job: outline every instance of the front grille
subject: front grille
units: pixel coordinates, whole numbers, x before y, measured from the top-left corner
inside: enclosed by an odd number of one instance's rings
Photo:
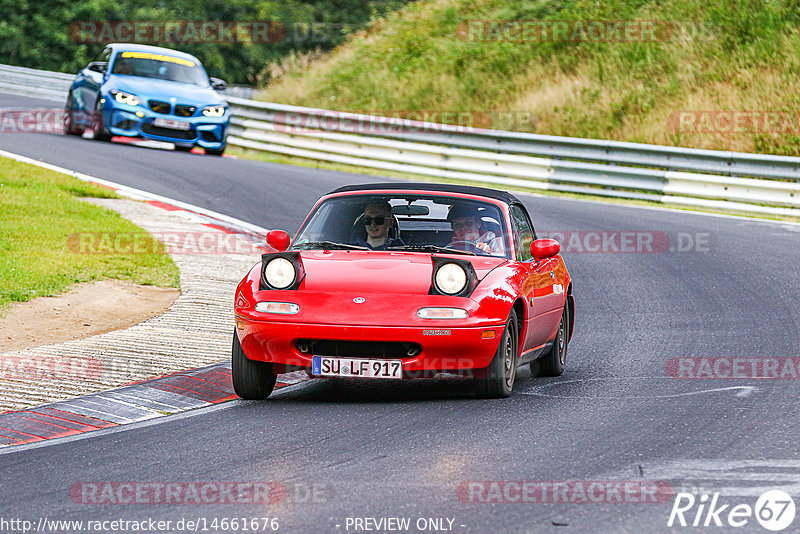
[[[154,100],[150,100],[149,105],[150,109],[157,113],[164,114],[169,114],[171,110],[171,103]]]
[[[403,359],[417,356],[421,351],[421,346],[415,343],[404,342],[358,341],[326,340],[315,340],[305,339],[296,341],[295,346],[300,352],[317,356],[331,356],[373,359]]]
[[[153,125],[153,124],[148,123],[141,126],[142,131],[149,134],[169,138],[187,140],[191,140],[195,138],[195,134],[190,130],[181,130],[159,127]]]
[[[176,105],[175,110],[175,115],[183,117],[191,117],[195,113],[197,109],[195,106],[185,105]]]

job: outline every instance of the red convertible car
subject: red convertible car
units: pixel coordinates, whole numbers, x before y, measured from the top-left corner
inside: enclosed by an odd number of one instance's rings
[[[571,281],[557,241],[537,238],[527,210],[517,198],[506,192],[470,186],[418,183],[387,183],[341,187],[318,200],[293,239],[280,229],[269,232],[266,243],[275,251],[266,253],[239,284],[235,296],[235,327],[232,350],[233,385],[237,394],[244,399],[266,399],[273,391],[277,374],[302,369],[314,377],[402,379],[433,376],[444,371],[472,378],[478,397],[497,398],[511,394],[518,366],[529,363],[535,376],[557,376],[563,372],[573,324],[574,306]]]

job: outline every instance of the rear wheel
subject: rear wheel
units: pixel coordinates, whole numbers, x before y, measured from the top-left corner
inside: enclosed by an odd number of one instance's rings
[[[564,371],[567,354],[569,335],[569,316],[567,307],[565,305],[553,345],[549,352],[540,358],[531,362],[530,365],[531,371],[534,376],[560,376]]]
[[[77,125],[75,124],[75,120],[73,114],[73,95],[70,93],[66,102],[64,112],[64,132],[69,135],[76,135],[78,136],[83,134],[85,130],[83,126]]]
[[[488,368],[486,377],[476,379],[476,395],[481,398],[502,398],[507,397],[511,394],[515,380],[518,357],[518,333],[515,312],[512,310],[508,318],[501,341],[494,357]]]
[[[93,139],[100,141],[110,141],[112,136],[108,131],[104,124],[102,112],[102,106],[99,100],[96,104],[92,123],[92,127],[94,134]]]
[[[237,334],[234,330],[232,349],[232,379],[234,390],[240,398],[250,400],[263,400],[269,397],[274,388],[277,375],[272,371],[272,363],[249,360],[244,353]]]

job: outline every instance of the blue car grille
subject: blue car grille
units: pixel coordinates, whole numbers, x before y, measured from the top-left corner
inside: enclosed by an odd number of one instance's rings
[[[153,135],[169,138],[185,140],[193,140],[196,134],[190,130],[180,130],[168,128],[158,127],[150,123],[146,123],[141,126],[141,130],[146,133]]]
[[[180,104],[175,106],[175,115],[183,117],[188,117],[193,116],[197,109],[195,106],[186,105],[182,105]]]
[[[167,102],[160,101],[154,100],[150,100],[149,105],[150,109],[157,113],[164,114],[169,114],[171,111],[171,104]]]

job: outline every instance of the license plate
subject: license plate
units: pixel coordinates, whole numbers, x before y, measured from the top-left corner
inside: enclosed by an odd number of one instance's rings
[[[190,130],[190,124],[189,122],[170,119],[160,118],[155,118],[153,124],[158,127],[181,130]]]
[[[312,374],[320,376],[360,378],[379,378],[402,379],[402,360],[385,360],[338,358],[314,356],[312,363]]]

